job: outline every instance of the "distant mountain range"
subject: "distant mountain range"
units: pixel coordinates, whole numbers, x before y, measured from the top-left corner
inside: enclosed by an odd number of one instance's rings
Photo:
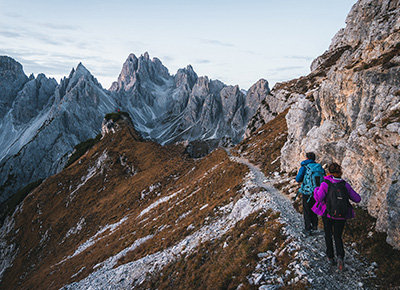
[[[0,56],[0,203],[24,185],[59,172],[64,166],[75,145],[95,136],[100,132],[101,124],[105,114],[121,110],[129,113],[136,129],[146,139],[151,139],[163,145],[183,141],[199,141],[207,144],[208,151],[222,144],[236,144],[242,140],[248,122],[261,102],[269,92],[268,81],[260,80],[245,94],[236,86],[229,86],[217,80],[211,80],[207,77],[198,77],[190,65],[183,69],[179,69],[175,75],[171,75],[158,58],[150,59],[149,54],[145,53],[138,58],[133,54],[129,55],[116,82],[114,82],[109,90],[105,90],[91,73],[81,63],[66,77],[59,84],[53,79],[40,73],[36,78],[32,75],[27,77],[19,63],[7,56]]]

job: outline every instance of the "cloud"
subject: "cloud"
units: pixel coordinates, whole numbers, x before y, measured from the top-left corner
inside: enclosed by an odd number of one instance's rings
[[[256,55],[261,55],[263,54],[259,51],[251,50],[244,50],[240,51],[246,54],[249,54],[253,56]]]
[[[315,59],[315,57],[307,56],[298,55],[294,55],[292,56],[284,56],[284,58],[289,59],[303,60],[307,61],[311,61]]]
[[[5,30],[4,29],[0,30],[0,36],[2,36],[8,38],[19,38],[23,36],[19,33],[14,31],[9,30]]]
[[[52,22],[41,22],[33,21],[18,13],[12,12],[8,12],[4,13],[5,16],[12,19],[19,20],[23,19],[24,23],[24,24],[28,24],[31,26],[37,26],[42,28],[46,28],[56,30],[62,30],[66,31],[67,30],[71,31],[75,31],[80,29],[80,27],[75,25],[57,24]]]
[[[51,36],[51,34],[46,34],[42,33],[43,29],[41,29],[41,31],[29,28],[27,26],[15,27],[3,26],[0,30],[0,36],[13,39],[19,38],[23,38],[24,40],[29,39],[33,39],[41,42],[45,44],[55,45],[57,46],[64,45],[64,42],[61,41],[56,39],[56,38]]]
[[[285,67],[277,67],[273,69],[271,69],[268,71],[275,72],[281,72],[292,71],[300,69],[304,69],[304,66],[287,66]]]
[[[23,65],[26,74],[35,73],[35,74],[42,73],[49,75],[64,75],[68,73],[73,67],[77,65],[76,61],[71,60],[65,56],[63,60],[63,58],[50,56],[46,53],[42,52],[23,51],[9,50],[0,49],[0,55],[7,55],[15,59]]]
[[[107,86],[114,79],[113,75],[118,75],[122,65],[111,60],[91,55],[81,55],[40,51],[42,50],[33,51],[26,49],[0,49],[0,55],[7,55],[19,62],[23,65],[25,73],[28,74],[34,73],[35,75],[42,73],[49,77],[55,77],[59,82],[59,79],[69,75],[70,71],[77,66],[79,62],[82,62],[91,73],[97,78],[104,80]]]
[[[47,28],[59,31],[61,30],[68,31],[76,31],[80,29],[80,27],[78,26],[68,25],[51,23],[49,22],[44,22],[40,23],[36,23],[38,26]]]
[[[205,59],[199,59],[194,62],[197,64],[208,64],[212,62],[211,60]]]
[[[218,46],[227,47],[234,47],[234,45],[230,43],[226,42],[223,42],[218,40],[202,39],[201,38],[201,42],[206,44],[210,44]]]
[[[176,59],[176,58],[170,55],[164,55],[159,58],[160,60],[160,61],[164,62],[164,61],[168,62],[175,61]]]
[[[4,13],[4,15],[10,18],[17,19],[23,19],[24,17],[20,14],[13,12],[6,12],[8,13]]]
[[[57,46],[61,46],[65,44],[64,42],[51,37],[45,35],[37,32],[33,32],[30,36],[35,39],[40,41],[43,43],[52,45]]]

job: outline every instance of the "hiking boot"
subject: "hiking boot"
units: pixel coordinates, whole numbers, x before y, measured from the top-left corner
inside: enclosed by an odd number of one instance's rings
[[[335,259],[333,258],[328,258],[328,261],[331,266],[335,266],[336,264]]]
[[[337,262],[338,268],[339,271],[343,271],[344,269],[344,263],[343,259],[339,257],[338,260],[338,264]]]

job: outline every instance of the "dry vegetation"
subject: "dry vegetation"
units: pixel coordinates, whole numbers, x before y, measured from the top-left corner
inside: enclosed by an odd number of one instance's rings
[[[258,254],[263,252],[281,250],[281,246],[285,243],[285,237],[281,233],[281,225],[277,220],[280,214],[269,211],[267,212],[257,212],[251,215],[243,221],[238,223],[234,228],[219,239],[207,242],[200,245],[198,251],[182,257],[179,261],[168,266],[160,273],[152,277],[151,280],[141,285],[140,289],[258,289],[260,286],[253,285],[249,283],[249,277],[254,270],[259,260]],[[280,272],[283,274],[288,265],[293,259],[286,251],[279,258],[277,262],[281,269]],[[305,289],[306,285],[299,283],[297,285],[287,286],[283,289]]]
[[[9,240],[20,245],[19,253],[12,266],[8,269],[0,286],[6,289],[58,289],[68,283],[80,280],[92,272],[95,265],[118,253],[140,238],[154,235],[152,238],[119,260],[118,265],[139,259],[146,255],[161,251],[173,245],[211,220],[217,213],[217,209],[237,198],[245,175],[248,171],[246,166],[230,161],[225,150],[216,150],[205,158],[196,160],[186,157],[183,153],[183,148],[179,146],[161,146],[152,142],[139,142],[137,138],[131,134],[121,121],[116,134],[109,134],[76,162],[59,174],[49,178],[24,200],[21,214],[17,215],[15,222],[15,233]],[[121,221],[124,217],[128,217],[121,227],[107,230],[97,236],[97,242],[73,257],[78,246],[94,236],[104,227]],[[158,200],[166,197],[170,198],[141,215],[142,211]],[[98,173],[85,182],[85,178],[95,167]],[[100,167],[99,157],[107,156]],[[81,223],[81,230],[76,226]]]
[[[259,166],[263,173],[267,176],[271,175],[271,173],[280,171],[280,161],[281,149],[283,146],[287,139],[287,126],[285,117],[288,111],[288,109],[281,113],[275,118],[260,128],[250,137],[244,140],[233,149],[230,151],[235,155],[240,155],[246,158],[255,165]]]

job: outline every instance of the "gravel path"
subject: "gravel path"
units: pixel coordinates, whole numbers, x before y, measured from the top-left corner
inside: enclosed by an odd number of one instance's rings
[[[356,258],[357,254],[355,250],[349,247],[345,247],[346,254],[345,259],[345,270],[340,272],[329,264],[325,252],[325,247],[324,234],[322,229],[307,238],[302,232],[303,227],[303,217],[294,208],[290,199],[282,194],[273,187],[274,180],[268,180],[258,167],[250,163],[247,159],[230,156],[231,160],[248,166],[254,177],[252,182],[265,189],[272,201],[272,209],[281,212],[281,220],[285,225],[285,234],[291,237],[298,248],[300,248],[299,255],[299,262],[296,266],[298,269],[299,279],[306,278],[312,286],[312,289],[375,289],[366,285],[367,280],[374,275],[374,268],[377,265],[370,265],[363,262]],[[258,289],[277,289],[273,286],[267,286],[263,285]]]

